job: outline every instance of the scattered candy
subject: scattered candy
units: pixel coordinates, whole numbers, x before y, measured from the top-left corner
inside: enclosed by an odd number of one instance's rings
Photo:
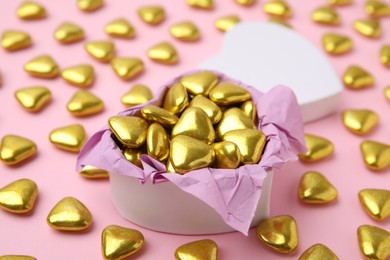
[[[212,122],[208,116],[201,108],[196,107],[188,108],[183,112],[175,126],[173,127],[171,135],[173,137],[180,135],[186,135],[209,144],[213,143],[216,137]]]
[[[362,153],[363,159],[366,165],[369,169],[377,171],[385,169],[390,166],[390,145],[374,141],[366,140],[361,143],[360,148]]]
[[[256,107],[253,101],[248,100],[243,103],[240,108],[244,113],[247,117],[249,117],[254,123],[256,119],[256,113],[257,115],[256,108]]]
[[[138,9],[138,14],[141,19],[145,22],[151,25],[157,25],[163,21],[165,17],[165,9],[160,6],[145,6]]]
[[[128,161],[137,166],[141,168],[143,168],[142,163],[140,159],[140,155],[146,152],[141,148],[137,149],[131,148],[126,148],[123,152],[123,154]]]
[[[324,7],[320,7],[314,10],[311,14],[311,19],[315,22],[320,24],[331,25],[339,25],[341,20],[340,19],[339,15],[335,9],[331,7],[326,6]]]
[[[309,171],[304,174],[301,179],[299,185],[298,192],[298,196],[301,201],[306,203],[315,204],[323,204],[331,202],[337,199],[338,193],[334,186],[331,184],[325,176],[318,172],[313,171]]]
[[[127,92],[122,96],[121,101],[124,105],[129,107],[139,105],[147,102],[153,98],[153,95],[151,91],[147,86],[138,84],[136,85],[135,85]]]
[[[283,18],[288,18],[292,16],[292,11],[289,5],[283,0],[271,0],[263,5],[263,8],[264,12],[270,15],[277,16]]]
[[[214,1],[212,0],[187,0],[187,4],[192,7],[195,8],[199,9],[210,10],[214,8]]]
[[[385,45],[381,48],[380,53],[380,57],[381,63],[387,67],[390,67],[390,45]]]
[[[101,239],[101,243],[102,253],[105,260],[116,260],[123,259],[137,252],[143,247],[144,243],[144,236],[139,231],[118,226],[114,225],[110,225],[105,228],[102,233]]]
[[[235,143],[227,141],[224,141],[212,144],[213,149],[215,153],[215,159],[214,163],[217,168],[230,169],[234,169],[239,167],[241,160],[241,155],[240,151],[238,147]]]
[[[346,87],[356,90],[364,88],[371,87],[374,83],[375,81],[373,76],[369,72],[364,69],[360,67],[355,65],[350,65],[344,73],[343,76],[343,81]]]
[[[109,118],[108,122],[111,130],[123,145],[129,148],[137,148],[141,146],[145,141],[147,136],[147,132],[149,125],[144,119],[138,117],[130,116],[114,116]]]
[[[84,39],[85,35],[84,34],[84,30],[76,24],[68,22],[64,22],[55,29],[54,35],[55,39],[64,44],[68,44],[76,42],[78,42]]]
[[[134,57],[116,57],[118,58],[113,58],[111,61],[111,65],[114,71],[121,79],[125,80],[129,80],[133,79],[139,75],[144,71],[144,64],[142,60]]]
[[[34,257],[25,255],[2,255],[4,256],[0,256],[0,260],[38,260]]]
[[[72,97],[67,104],[67,109],[72,115],[77,116],[86,116],[96,114],[102,111],[103,111],[104,107],[103,101],[101,99],[90,92],[86,90],[78,90]]]
[[[76,124],[72,124],[74,125],[70,125],[54,129],[49,135],[49,139],[52,144],[58,148],[66,151],[75,152],[79,152],[84,144],[86,140],[86,136],[85,131],[82,125]]]
[[[92,179],[109,178],[109,173],[105,170],[98,168],[97,168],[93,166],[88,165],[84,166],[80,173],[80,175],[86,178]]]
[[[175,259],[178,260],[201,259],[204,260],[217,260],[218,252],[218,247],[216,243],[212,240],[206,239],[202,240],[199,240],[184,244],[175,250]]]
[[[176,50],[173,46],[173,45],[168,42],[162,42],[160,43],[155,45],[150,48],[147,52],[147,56],[152,60],[159,63],[168,64],[176,64],[178,61],[178,55]]]
[[[31,211],[33,207],[38,194],[38,188],[35,182],[31,180],[27,179],[21,179],[11,183],[0,189],[0,208],[1,208],[12,213],[25,213]]]
[[[344,6],[349,5],[353,3],[353,0],[328,0],[328,2],[330,5],[339,6]]]
[[[359,19],[354,22],[354,29],[358,32],[364,36],[372,38],[376,38],[380,37],[382,33],[381,28],[380,22],[374,19],[369,18],[367,19]]]
[[[271,16],[268,21],[271,23],[283,26],[287,28],[292,29],[292,25],[291,25],[286,21],[282,18],[274,16]]]
[[[154,123],[149,126],[147,133],[146,145],[147,149],[147,154],[153,158],[159,161],[164,161],[168,159],[169,153],[169,139],[168,135],[166,131],[161,125],[157,123]]]
[[[15,51],[19,50],[24,49],[31,46],[32,42],[30,35],[27,33],[22,31],[12,30],[7,30],[3,32],[1,39],[1,43],[3,48],[8,51]]]
[[[215,154],[211,146],[203,142],[191,137],[183,135],[179,135],[174,137],[171,141],[170,148],[170,159],[173,167],[177,173],[181,174],[185,174],[186,172],[210,166],[214,162]]]
[[[109,62],[114,57],[115,53],[115,49],[114,44],[110,41],[95,41],[93,42],[89,42],[84,45],[85,49],[91,56],[99,61],[104,62]]]
[[[180,79],[180,83],[184,86],[189,93],[193,95],[201,95],[208,96],[212,88],[213,89],[218,83],[218,78],[214,73],[207,71],[200,71],[202,72],[198,72],[184,76]]]
[[[323,35],[322,40],[323,48],[330,54],[336,55],[343,54],[348,52],[353,48],[353,44],[352,40],[348,37],[344,35],[332,33],[327,33]]]
[[[222,117],[218,125],[217,126],[216,131],[218,139],[221,140],[224,135],[228,132],[232,130],[247,129],[256,129],[256,127],[252,119],[247,116],[242,110],[236,107],[232,107],[227,110],[223,113]]]
[[[33,20],[45,18],[47,15],[45,8],[41,5],[35,2],[29,1],[24,1],[18,8],[16,12],[17,12],[17,16],[21,19],[26,20]]]
[[[251,6],[256,3],[256,0],[235,0],[235,2],[243,6]]]
[[[36,77],[45,78],[56,78],[59,74],[59,68],[56,62],[48,55],[41,55],[31,60],[24,65],[24,70],[31,75]]]
[[[160,124],[164,126],[164,127],[171,128],[177,123],[179,119],[178,117],[167,110],[156,106],[149,105],[142,108],[141,111],[142,117],[148,121],[155,122]]]
[[[92,12],[100,8],[104,5],[104,0],[78,0],[78,6],[80,10],[87,12]]]
[[[231,105],[237,103],[243,102],[249,100],[251,97],[250,93],[245,89],[233,83],[227,82],[220,82],[216,87],[212,89],[209,95],[209,98],[213,101],[219,105]]]
[[[78,231],[83,230],[89,227],[92,223],[92,216],[91,214],[84,204],[75,198],[71,197],[65,197],[55,205],[48,215],[47,218],[47,224],[52,228],[57,230],[70,231]]]
[[[390,86],[386,87],[384,91],[386,97],[390,102]]]
[[[373,17],[377,18],[384,17],[390,15],[390,6],[386,3],[379,0],[367,0],[365,4],[365,10],[367,14]]]
[[[280,253],[291,253],[297,248],[298,244],[298,238],[297,225],[295,220],[292,216],[285,215],[274,217],[264,220],[257,226],[256,231],[258,238],[268,246]]]
[[[245,164],[255,164],[259,162],[266,143],[266,138],[264,134],[260,130],[254,129],[241,129],[239,130],[234,130],[230,131],[223,135],[223,141],[229,141],[235,143],[238,147],[242,156],[241,157],[241,162]]]
[[[207,98],[201,95],[198,95],[193,98],[188,106],[188,108],[195,107],[202,109],[208,116],[210,118],[212,125],[216,124],[221,120],[222,116],[222,112],[220,108],[213,102]]]
[[[339,258],[326,246],[322,244],[316,244],[312,246],[305,251],[303,253],[299,258],[299,260],[338,260]]]
[[[379,116],[374,111],[365,109],[347,109],[342,112],[342,113],[344,125],[348,128],[347,129],[356,134],[363,135],[368,133],[374,129],[377,124],[379,120]]]
[[[49,89],[45,87],[41,86],[32,86],[34,87],[29,87],[20,89],[15,92],[15,96],[17,100],[27,111],[32,112],[37,112],[41,110],[50,102],[51,98],[51,93]]]
[[[175,38],[179,40],[191,42],[199,40],[200,36],[200,32],[198,28],[195,24],[190,21],[184,21],[175,24],[171,26],[169,30],[171,35]]]
[[[133,38],[135,35],[135,30],[133,26],[125,19],[124,18],[120,18],[112,21],[105,26],[105,32],[109,35],[120,38],[128,38],[126,39]]]
[[[377,220],[383,220],[390,217],[390,190],[376,189],[364,189],[359,192],[359,199],[365,210],[371,217]]]
[[[224,32],[228,31],[238,23],[240,22],[240,18],[236,15],[228,15],[217,19],[214,23],[215,27],[219,30],[223,32]]]
[[[36,154],[37,148],[36,144],[32,141],[26,138],[14,135],[5,135],[2,139],[0,146],[0,158],[3,163],[7,165],[15,165],[27,160]]]
[[[83,64],[81,65],[75,66],[63,69],[61,73],[62,78],[67,82],[75,86],[81,87],[82,88],[86,88],[91,86],[94,81],[95,73],[94,75],[94,70],[92,66],[87,64]]]
[[[299,158],[301,161],[310,162],[314,162],[328,157],[333,154],[334,150],[334,147],[331,141],[325,138],[314,135],[309,134],[305,134],[305,141],[308,148],[308,151],[304,154],[299,154]]]
[[[390,249],[389,245],[390,237],[390,233],[387,231],[378,227],[369,225],[362,225],[357,229],[358,235],[358,240],[360,249],[364,256],[370,259],[378,259],[383,260],[387,259],[390,255]]]
[[[177,83],[170,87],[165,96],[163,107],[170,112],[176,115],[181,113],[188,105],[189,104],[189,100],[188,95],[185,88],[182,84],[178,83]]]

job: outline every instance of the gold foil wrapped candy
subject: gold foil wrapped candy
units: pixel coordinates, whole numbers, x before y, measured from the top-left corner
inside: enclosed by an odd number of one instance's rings
[[[141,146],[145,142],[149,125],[144,119],[138,117],[130,116],[114,116],[109,118],[108,123],[110,128],[115,135],[121,143],[125,146],[129,148],[137,148]]]
[[[229,109],[224,112],[220,121],[217,126],[216,130],[218,139],[222,139],[223,136],[228,132],[233,130],[244,129],[256,129],[256,127],[252,119],[247,116],[241,109],[234,107]]]
[[[367,14],[373,17],[377,18],[384,17],[390,15],[390,5],[380,0],[367,0],[365,4],[365,10]]]
[[[371,259],[378,259],[383,260],[387,259],[390,255],[390,249],[389,245],[390,241],[390,233],[387,231],[378,227],[369,225],[362,225],[357,229],[359,246],[362,253],[366,258]]]
[[[0,158],[3,163],[7,165],[15,165],[20,163],[34,156],[37,152],[37,148],[36,144],[32,141],[26,138],[20,136],[14,135],[7,135],[2,138],[0,146]]]
[[[362,142],[360,146],[364,162],[369,169],[376,171],[382,170],[388,168],[390,165],[390,145],[374,141],[368,140]]]
[[[164,127],[171,128],[177,123],[179,119],[178,117],[167,110],[164,109],[156,106],[149,105],[142,108],[141,111],[142,117],[148,121],[155,122],[160,124],[164,126]]]
[[[17,12],[17,16],[21,19],[26,20],[33,20],[45,18],[47,16],[46,9],[41,5],[35,2],[29,1],[24,1],[18,8],[16,12]]]
[[[340,17],[337,12],[336,10],[331,7],[324,6],[326,7],[320,7],[314,10],[311,14],[311,19],[315,22],[320,24],[329,25],[339,25],[340,23]]]
[[[144,236],[139,231],[114,225],[110,225],[105,228],[102,233],[101,238],[101,243],[102,253],[105,260],[117,260],[126,258],[140,250],[144,244]]]
[[[361,135],[363,135],[370,132],[377,124],[379,120],[379,116],[373,111],[365,109],[347,109],[342,112],[342,113],[344,125],[348,128],[347,129],[354,133]]]
[[[250,6],[256,3],[256,0],[235,0],[235,2],[243,6]]]
[[[90,92],[86,90],[78,90],[72,97],[67,104],[67,109],[72,115],[77,116],[86,116],[96,114],[102,111],[103,111],[104,107],[103,101],[101,99]]]
[[[127,92],[122,96],[121,100],[122,104],[129,107],[139,105],[145,103],[153,98],[153,95],[151,91],[147,86],[139,84],[136,84]]]
[[[158,123],[154,123],[149,126],[147,133],[147,142],[146,140],[147,146],[147,154],[153,158],[154,158],[159,161],[164,161],[168,159],[169,153],[169,138],[167,133],[163,127],[159,124]]]
[[[212,0],[186,0],[188,5],[194,8],[209,10],[213,9],[214,7],[214,1]]]
[[[171,35],[178,40],[190,42],[197,41],[200,37],[200,32],[198,28],[193,22],[189,21],[184,21],[175,24],[171,26],[169,30]]]
[[[2,255],[4,256],[0,256],[0,260],[38,260],[34,257],[25,255]]]
[[[256,116],[257,112],[256,111],[256,107],[254,103],[252,101],[248,100],[243,103],[240,108],[244,113],[247,116],[254,122],[256,121]]]
[[[141,168],[143,167],[140,159],[140,155],[146,152],[141,148],[126,148],[123,152],[123,154],[128,161],[137,166]]]
[[[122,58],[116,57],[118,58],[113,58],[111,61],[111,65],[113,69],[117,76],[124,80],[129,80],[133,79],[139,75],[144,71],[144,65],[143,61],[137,58],[131,57],[120,57]]]
[[[143,6],[138,9],[138,14],[141,19],[145,22],[151,25],[156,25],[160,23],[164,20],[165,16],[165,11],[163,7],[159,6]]]
[[[328,2],[330,5],[339,6],[344,6],[349,5],[353,3],[353,0],[328,0]]]
[[[217,123],[221,120],[222,116],[222,113],[220,108],[213,102],[207,98],[201,95],[196,95],[191,101],[188,107],[189,108],[193,107],[197,107],[201,109],[207,114],[211,121],[213,125]]]
[[[55,129],[50,133],[49,138],[50,142],[55,146],[60,149],[71,152],[79,152],[84,144],[86,140],[86,136],[85,131],[83,126],[78,124],[67,125],[69,126],[60,127]]]
[[[189,100],[187,92],[183,85],[179,83],[177,83],[170,87],[165,96],[164,102],[163,105],[164,109],[165,109],[174,114],[179,114],[188,106],[189,102]]]
[[[68,44],[76,42],[83,40],[85,36],[84,34],[84,30],[76,24],[68,22],[64,22],[55,29],[54,35],[55,39],[64,44]]]
[[[27,33],[22,31],[12,30],[7,30],[2,33],[1,42],[3,48],[8,51],[15,51],[19,50],[24,49],[32,45],[32,41],[30,35]]]
[[[129,39],[134,37],[135,35],[135,30],[133,26],[125,19],[124,18],[120,18],[112,21],[105,26],[105,32],[110,35],[116,37]]]
[[[339,258],[326,246],[322,244],[315,244],[303,252],[303,253],[299,258],[299,260],[339,260]]]
[[[80,10],[87,12],[92,12],[100,8],[104,5],[104,0],[78,0],[78,6]]]
[[[387,67],[390,67],[390,45],[385,45],[381,48],[380,53],[380,59],[381,63]]]
[[[147,56],[152,60],[159,63],[168,64],[176,64],[178,61],[178,55],[176,50],[173,46],[173,45],[168,42],[162,42],[160,43],[155,45],[150,48],[147,52]]]
[[[293,29],[292,25],[290,24],[282,18],[274,16],[270,16],[272,17],[269,17],[268,21],[271,23],[286,27],[286,28]]]
[[[315,204],[322,204],[331,202],[337,199],[338,193],[334,186],[329,182],[327,178],[320,173],[312,171],[309,171],[304,174],[301,179],[299,185],[298,192],[298,196],[301,201],[306,203]]]
[[[384,93],[388,101],[389,100],[390,102],[390,86],[388,86],[387,88],[386,86]]]
[[[289,5],[283,0],[271,0],[264,4],[263,7],[264,12],[270,15],[276,16],[284,18],[288,18],[292,16],[292,11]]]
[[[38,194],[38,188],[35,182],[31,180],[27,179],[20,179],[9,184],[5,186],[0,189],[0,208],[1,208],[12,213],[25,213],[31,211],[33,207]]]
[[[355,65],[350,65],[344,73],[343,75],[343,79],[345,86],[351,89],[357,90],[360,89],[370,87],[375,83],[374,77],[369,72],[364,69],[360,67]]]
[[[298,244],[298,234],[296,221],[293,217],[285,215],[274,217],[264,220],[257,226],[256,231],[258,238],[264,243],[276,251],[282,253],[291,253],[297,248]]]
[[[245,164],[255,164],[259,162],[266,143],[266,138],[264,134],[260,130],[254,129],[242,129],[238,130],[234,130],[230,131],[223,135],[223,141],[229,141],[235,143],[238,147],[241,154],[241,162]]]
[[[31,75],[36,77],[45,78],[56,78],[59,74],[59,68],[56,62],[48,55],[41,55],[31,60],[24,65],[24,70]]]
[[[82,88],[86,88],[91,86],[94,81],[95,74],[92,66],[87,64],[84,64],[80,65],[67,68],[64,69],[61,73],[62,78],[67,82],[75,86],[81,87]]]
[[[235,143],[227,141],[222,141],[224,142],[220,142],[212,144],[215,154],[215,161],[214,163],[217,168],[229,169],[233,169],[237,168],[240,164],[241,160],[241,155],[240,151],[238,147]]]
[[[68,231],[78,231],[83,230],[89,227],[92,223],[92,216],[90,212],[83,203],[75,198],[71,197],[65,197],[54,206],[50,212],[47,217],[47,223],[51,228],[59,230]]]
[[[18,101],[27,111],[32,112],[37,112],[44,108],[50,101],[51,99],[51,93],[49,89],[45,87],[41,86],[35,86],[31,87],[25,88],[20,89],[15,92],[15,96]]]
[[[219,30],[223,32],[229,31],[233,26],[240,22],[240,18],[236,15],[229,15],[218,18],[214,23],[215,27]]]
[[[89,42],[84,45],[85,49],[91,56],[99,61],[104,62],[108,62],[114,57],[115,53],[115,49],[114,44],[110,41],[92,41],[94,42]]]
[[[203,142],[188,136],[183,135],[179,135],[174,137],[171,141],[170,150],[170,159],[173,167],[177,173],[183,174],[190,171],[210,166],[214,162],[215,154],[212,147]]]
[[[343,54],[348,52],[353,48],[353,44],[351,39],[348,37],[344,35],[332,33],[327,33],[323,35],[322,40],[323,48],[330,54],[334,55],[338,55]]]
[[[211,90],[217,85],[219,80],[217,75],[215,73],[208,71],[200,71],[202,72],[198,72],[184,76],[180,78],[180,82],[186,89],[190,94],[195,95],[201,95],[208,96]]]
[[[86,178],[93,179],[107,178],[109,177],[109,173],[105,170],[93,166],[87,165],[85,166],[84,166],[80,173],[80,175]]]
[[[206,239],[202,240],[199,240],[184,244],[175,250],[175,259],[178,260],[200,259],[205,260],[217,260],[218,252],[218,247],[216,243],[212,240]]]
[[[362,35],[371,38],[377,38],[381,36],[382,32],[380,22],[374,19],[368,18],[370,19],[359,19],[354,22],[354,29]]]
[[[360,191],[358,195],[359,199],[365,210],[371,217],[377,220],[383,220],[390,217],[390,190],[376,189],[365,189]]]
[[[305,134],[305,139],[308,150],[305,154],[299,154],[299,159],[306,162],[312,162],[320,160],[328,157],[333,154],[334,150],[334,147],[331,141],[325,138],[318,136],[309,134]]]
[[[233,83],[227,82],[222,82],[212,89],[209,95],[210,99],[219,105],[231,105],[237,103],[243,102],[249,100],[251,97],[250,93],[245,89]]]

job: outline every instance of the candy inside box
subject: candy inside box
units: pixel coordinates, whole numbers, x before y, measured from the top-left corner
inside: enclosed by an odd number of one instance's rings
[[[152,230],[177,234],[212,234],[239,231],[247,235],[249,228],[255,226],[263,219],[269,217],[270,198],[273,169],[280,168],[288,161],[297,160],[297,154],[305,152],[305,147],[302,116],[295,95],[290,88],[282,86],[276,86],[266,93],[261,93],[255,88],[218,72],[214,72],[218,77],[219,83],[226,81],[237,85],[249,91],[257,111],[256,127],[263,132],[266,137],[266,145],[258,164],[245,164],[235,169],[203,168],[190,171],[184,174],[168,173],[165,165],[145,154],[141,154],[142,169],[129,162],[124,156],[113,138],[113,134],[108,126],[104,127],[90,138],[79,154],[77,165],[78,172],[86,165],[92,166],[107,170],[110,174],[110,181],[113,203],[122,216],[133,223]],[[166,92],[169,88],[179,81],[181,77],[195,73],[200,71],[193,71],[179,76],[162,86],[153,99],[146,103],[123,111],[118,115],[127,116],[139,116],[141,108],[147,105],[161,106]]]

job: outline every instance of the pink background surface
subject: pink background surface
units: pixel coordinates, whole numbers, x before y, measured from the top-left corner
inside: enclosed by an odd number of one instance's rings
[[[327,160],[311,164],[294,163],[275,173],[271,204],[271,216],[290,214],[297,220],[299,231],[299,246],[295,253],[288,255],[281,255],[267,248],[259,242],[253,228],[247,238],[239,233],[204,236],[177,236],[146,230],[122,219],[111,203],[109,180],[87,180],[74,171],[76,155],[56,149],[47,139],[52,129],[74,123],[82,123],[89,136],[99,129],[110,116],[124,109],[119,98],[135,83],[147,84],[155,91],[161,84],[181,73],[196,68],[201,61],[216,54],[220,48],[224,36],[213,27],[213,21],[218,17],[229,14],[238,14],[243,20],[264,21],[268,19],[261,9],[262,1],[249,8],[242,7],[231,1],[216,1],[216,8],[212,11],[195,10],[188,7],[184,1],[127,1],[123,0],[107,1],[105,7],[93,13],[83,13],[77,9],[75,1],[42,1],[50,16],[44,20],[25,22],[16,18],[15,11],[21,1],[2,1],[0,5],[0,33],[7,29],[20,29],[29,32],[33,39],[33,47],[12,54],[0,49],[0,70],[4,81],[0,91],[0,136],[13,133],[32,139],[37,143],[39,152],[35,159],[19,167],[0,166],[0,187],[20,178],[30,178],[38,184],[39,194],[34,210],[30,214],[16,215],[0,210],[0,254],[24,254],[34,256],[38,259],[101,259],[100,235],[105,226],[112,224],[138,229],[144,234],[146,241],[145,248],[131,257],[138,259],[173,259],[174,250],[183,243],[205,238],[214,239],[220,248],[219,259],[297,259],[304,250],[316,243],[324,243],[342,259],[363,259],[358,247],[356,231],[359,225],[370,224],[390,230],[390,220],[379,222],[372,220],[363,210],[357,198],[358,191],[364,188],[390,188],[390,169],[377,174],[365,168],[359,149],[360,142],[367,138],[390,144],[390,119],[388,115],[390,107],[383,94],[384,87],[390,84],[390,71],[380,64],[378,55],[381,45],[390,43],[390,18],[382,19],[384,35],[378,40],[366,39],[352,30],[353,19],[366,17],[363,9],[364,1],[357,1],[351,6],[338,8],[343,21],[341,26],[333,28],[314,24],[310,19],[310,12],[315,8],[326,3],[326,0],[298,1],[289,1],[295,14],[290,21],[294,29],[320,48],[322,34],[329,31],[345,33],[354,39],[354,51],[342,56],[329,58],[340,76],[349,64],[358,64],[370,70],[377,77],[374,88],[358,91],[346,90],[342,96],[339,112],[321,120],[305,125],[306,132],[326,137],[335,143],[335,154]],[[77,88],[66,84],[62,79],[46,80],[31,77],[23,71],[23,64],[35,56],[46,53],[52,55],[61,68],[86,63],[94,65],[97,76],[91,91],[103,99],[106,106],[104,113],[86,118],[74,118],[66,109],[66,104]],[[125,17],[136,27],[137,37],[131,41],[114,39],[118,56],[137,56],[144,60],[146,69],[144,74],[130,82],[125,82],[116,77],[109,65],[96,62],[83,50],[83,44],[89,40],[108,39],[103,30],[105,23],[120,17]],[[59,232],[50,228],[46,223],[46,216],[54,205],[65,196],[74,196],[83,202],[93,214],[94,222],[91,228],[83,233]],[[304,205],[297,200],[297,186],[301,175],[310,169],[323,172],[339,191],[339,199],[334,203],[321,206]],[[370,108],[380,115],[380,123],[373,133],[364,137],[355,136],[347,131],[341,122],[340,111],[346,108]],[[45,85],[52,91],[53,100],[41,113],[33,114],[24,111],[13,96],[16,89],[34,85]],[[148,60],[145,54],[147,48],[163,40],[169,40],[179,50],[180,64],[173,66],[159,65]],[[171,38],[167,30],[172,23],[189,18],[198,25],[202,33],[202,40],[196,43],[183,43]],[[87,38],[82,42],[64,46],[56,42],[52,36],[55,28],[63,21],[71,21],[83,27]],[[157,27],[146,26],[136,15],[137,7],[148,4],[160,4],[166,8],[167,19]]]

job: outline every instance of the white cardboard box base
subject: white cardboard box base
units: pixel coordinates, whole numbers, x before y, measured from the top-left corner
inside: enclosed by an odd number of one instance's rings
[[[157,184],[153,184],[149,181],[142,185],[138,179],[120,174],[110,173],[110,179],[112,198],[114,204],[121,216],[133,223],[151,230],[169,233],[193,235],[202,234],[215,234],[236,231],[226,224],[216,211],[205,203],[192,195],[181,190],[170,182],[166,182]],[[270,196],[272,183],[272,171],[268,171],[262,187],[262,193],[252,222],[250,227],[256,226],[261,220],[269,217]]]

